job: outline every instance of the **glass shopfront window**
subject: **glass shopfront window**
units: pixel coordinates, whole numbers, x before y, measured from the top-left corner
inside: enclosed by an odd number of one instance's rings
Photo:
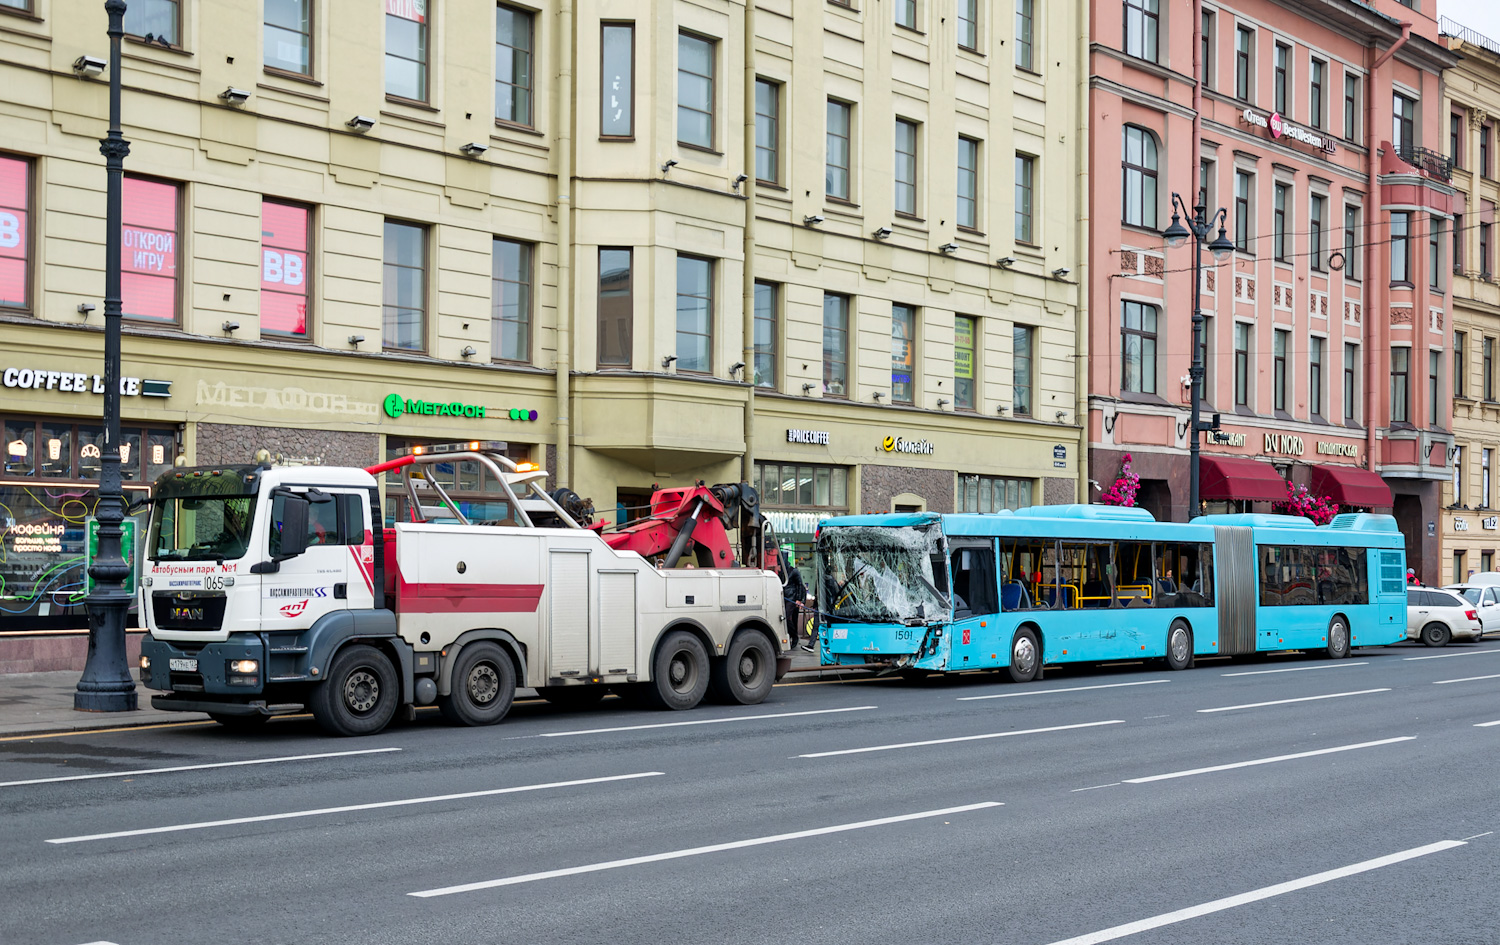
[[[775,532],[780,549],[802,573],[811,587],[813,538],[817,522],[824,518],[848,514],[848,487],[849,471],[846,467],[785,463],[756,463],[752,484],[759,488],[762,509]]]
[[[63,419],[4,415],[0,420],[4,466],[0,478],[0,633],[87,628],[84,563],[87,519],[95,513],[103,427]],[[122,473],[129,501],[143,498],[150,481],[171,467],[176,456],[176,431],[125,423],[121,439]],[[135,516],[144,535],[145,511]],[[138,626],[132,605],[131,626]]]

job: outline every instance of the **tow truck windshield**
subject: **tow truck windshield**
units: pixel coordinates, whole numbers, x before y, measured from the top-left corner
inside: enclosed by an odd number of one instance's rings
[[[214,560],[220,562],[241,558],[247,553],[256,504],[254,477],[245,475],[238,468],[227,468],[215,474],[178,478],[176,473],[165,473],[156,483],[147,548],[150,559],[160,561]]]
[[[841,621],[916,623],[947,619],[950,604],[944,589],[948,579],[938,545],[939,531],[934,527],[897,527],[841,527],[824,529],[818,539],[817,554],[820,606],[828,618]]]

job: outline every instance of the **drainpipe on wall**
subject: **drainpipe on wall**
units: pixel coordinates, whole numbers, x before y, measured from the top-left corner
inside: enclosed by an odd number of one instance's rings
[[[1075,418],[1079,426],[1078,443],[1076,501],[1083,504],[1090,503],[1088,453],[1090,422],[1088,399],[1088,370],[1090,347],[1089,324],[1089,298],[1091,267],[1089,263],[1090,209],[1090,145],[1090,56],[1088,30],[1081,29],[1074,61],[1078,66],[1074,153],[1077,166],[1075,197],[1077,224],[1075,228],[1075,264],[1078,270],[1075,312]],[[1078,23],[1087,23],[1090,12],[1090,0],[1077,0],[1074,11]]]
[[[557,339],[555,360],[557,461],[555,475],[558,486],[573,487],[571,463],[571,399],[570,380],[572,333],[574,317],[572,278],[573,241],[571,187],[573,168],[572,104],[575,94],[573,68],[574,22],[572,0],[560,0],[557,21],[556,141],[557,221],[558,243],[557,256]]]
[[[1367,75],[1365,122],[1368,175],[1367,195],[1365,202],[1365,238],[1364,254],[1366,289],[1362,298],[1366,331],[1365,374],[1366,384],[1365,396],[1366,454],[1369,471],[1375,472],[1377,451],[1375,379],[1383,375],[1378,366],[1374,331],[1371,320],[1371,297],[1378,283],[1376,265],[1375,241],[1369,238],[1379,211],[1378,176],[1374,114],[1375,73],[1409,40],[1412,22],[1400,22],[1401,35],[1392,46],[1373,60]],[[1376,47],[1372,44],[1369,48],[1370,55],[1374,55]]]
[[[742,472],[741,479],[758,487],[752,480],[754,465],[755,381],[754,303],[755,291],[754,256],[755,252],[756,123],[755,92],[756,75],[754,49],[755,35],[754,0],[744,0],[743,32],[744,78],[743,108],[744,112],[743,166],[747,179],[744,184],[743,265],[742,360],[745,365],[742,376],[749,383],[744,407]]]

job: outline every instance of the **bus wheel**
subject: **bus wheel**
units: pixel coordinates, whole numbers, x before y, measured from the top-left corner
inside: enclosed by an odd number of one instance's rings
[[[1185,621],[1178,619],[1173,622],[1169,629],[1166,651],[1166,662],[1169,669],[1174,671],[1187,669],[1191,664],[1193,652],[1193,644],[1191,630]]]
[[[357,644],[346,647],[335,656],[322,683],[313,688],[309,701],[309,708],[320,727],[332,734],[347,736],[375,734],[385,728],[394,715],[400,695],[396,673],[389,659],[373,646]]]
[[[1012,681],[1024,683],[1036,679],[1040,671],[1041,663],[1041,652],[1035,633],[1029,627],[1022,627],[1016,631],[1012,643],[1008,670]]]
[[[459,651],[452,673],[451,692],[438,698],[438,705],[443,716],[452,723],[473,726],[496,724],[503,719],[512,705],[516,686],[514,665],[503,649],[493,642],[482,641],[469,644]]]
[[[762,702],[770,693],[775,682],[776,658],[770,642],[761,632],[746,630],[737,634],[730,644],[726,655],[713,663],[710,675],[710,691],[716,701],[726,704],[756,705]]]
[[[1342,616],[1335,616],[1331,621],[1327,633],[1327,654],[1330,659],[1339,659],[1347,657],[1350,651],[1350,637],[1348,625]]]
[[[678,630],[666,635],[659,646],[652,663],[652,680],[646,692],[651,704],[657,708],[678,710],[691,709],[701,702],[708,688],[709,661],[707,652],[699,639],[688,631]]]
[[[555,686],[541,687],[537,690],[540,696],[550,703],[561,708],[585,708],[597,704],[605,695],[608,687],[601,685],[577,685],[573,686]]]
[[[1431,623],[1423,627],[1420,638],[1424,644],[1430,647],[1439,647],[1446,646],[1450,640],[1451,634],[1447,626],[1439,623]]]

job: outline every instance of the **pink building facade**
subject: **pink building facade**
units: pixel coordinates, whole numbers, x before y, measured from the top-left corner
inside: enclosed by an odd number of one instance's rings
[[[1225,235],[1237,249],[1221,263],[1204,251],[1201,287],[1204,362],[1203,417],[1219,414],[1222,434],[1203,438],[1200,483],[1203,511],[1269,511],[1291,482],[1350,507],[1394,513],[1407,538],[1409,562],[1430,581],[1438,577],[1440,496],[1453,440],[1448,316],[1453,212],[1441,76],[1455,61],[1438,39],[1435,9],[1414,9],[1391,0],[1330,0],[1161,3],[1157,0],[1095,0],[1092,9],[1091,93],[1090,476],[1106,491],[1120,473],[1126,454],[1143,484],[1137,501],[1162,519],[1188,519],[1194,248],[1168,249],[1160,235],[1172,222],[1174,191],[1186,205],[1224,211]]]

